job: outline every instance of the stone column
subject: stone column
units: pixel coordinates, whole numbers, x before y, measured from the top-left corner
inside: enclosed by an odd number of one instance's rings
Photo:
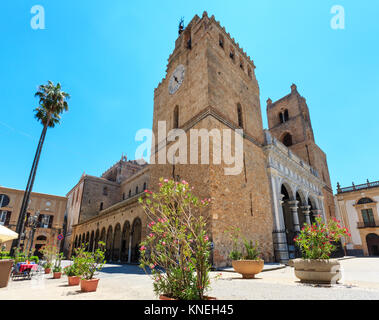
[[[318,209],[312,209],[311,211],[313,216],[321,215],[322,219],[323,218],[321,214],[322,212],[322,210]]]
[[[306,223],[310,225],[311,224],[310,215],[310,210],[311,206],[309,205],[305,206],[301,206],[302,212],[303,213],[305,217]]]
[[[131,249],[132,241],[132,233],[131,231],[129,237],[129,241],[128,256],[128,263],[131,263],[131,255],[132,247]]]
[[[288,202],[290,206],[290,210],[291,210],[293,216],[293,220],[294,230],[297,235],[300,231],[299,221],[298,214],[298,205],[299,201],[295,200],[292,200]]]

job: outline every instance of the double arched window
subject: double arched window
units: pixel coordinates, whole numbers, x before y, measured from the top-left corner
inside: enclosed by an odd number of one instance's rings
[[[287,122],[289,119],[289,114],[288,109],[285,109],[284,112],[280,112],[279,115],[279,119],[281,124],[282,123]]]

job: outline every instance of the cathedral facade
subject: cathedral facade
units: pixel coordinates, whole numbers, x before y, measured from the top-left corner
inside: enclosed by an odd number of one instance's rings
[[[66,248],[68,254],[82,243],[89,243],[89,250],[95,250],[98,240],[106,241],[107,261],[138,262],[138,245],[146,234],[148,221],[137,200],[145,189],[156,191],[160,177],[188,181],[197,196],[212,199],[212,204],[207,208],[209,236],[213,244],[211,257],[214,267],[230,265],[228,257],[232,244],[225,231],[230,226],[239,227],[243,236],[259,243],[259,247],[265,261],[286,262],[298,254],[295,249],[293,239],[303,223],[313,221],[315,215],[320,214],[326,220],[335,216],[333,195],[325,153],[315,143],[308,107],[305,100],[292,84],[290,94],[275,102],[267,101],[268,130],[263,128],[259,88],[255,73],[254,62],[215,19],[204,12],[201,18],[196,15],[184,30],[180,30],[174,49],[168,60],[166,76],[154,91],[153,140],[150,164],[130,161],[123,158],[102,177],[94,177],[83,175],[79,182],[68,194],[67,214],[69,218]],[[189,159],[192,151],[188,146],[187,162],[166,161],[174,154],[160,160],[160,151],[168,149],[176,143],[175,139],[162,138],[158,128],[161,122],[165,122],[165,131],[178,130],[188,137],[196,130],[211,132],[228,130],[239,135],[243,144],[241,151],[241,171],[234,174],[225,174],[231,163],[195,163]],[[237,138],[230,140],[229,149],[237,151]],[[210,159],[214,152],[215,137],[212,135]]]

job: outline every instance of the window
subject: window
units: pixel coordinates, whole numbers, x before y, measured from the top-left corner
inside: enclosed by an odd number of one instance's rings
[[[41,214],[38,216],[39,226],[41,228],[50,228],[52,227],[53,217],[54,216]]]
[[[289,119],[289,115],[288,110],[287,108],[284,112],[284,122],[288,121]]]
[[[101,202],[100,205],[100,211],[103,210],[103,202]]]
[[[243,128],[243,124],[242,109],[241,105],[238,102],[237,106],[237,110],[238,122],[238,126],[242,128]]]
[[[0,208],[8,206],[8,205],[10,201],[9,197],[8,196],[4,194],[0,194]]]
[[[220,33],[219,36],[219,46],[224,49],[224,38]]]
[[[173,118],[173,128],[175,129],[179,127],[179,107],[177,106],[175,106]]]
[[[363,221],[365,226],[367,227],[371,226],[375,226],[375,220],[374,218],[372,209],[365,209],[361,210]]]
[[[11,213],[10,211],[0,211],[0,225],[6,226],[9,225],[9,224]]]
[[[234,56],[235,58],[234,51],[234,50],[231,46],[229,57],[230,55],[230,57],[233,61],[234,63]]]
[[[130,199],[131,195],[131,190],[129,190],[128,198],[129,197]]]
[[[249,78],[252,78],[252,73],[250,67],[248,67],[248,74]]]
[[[284,116],[282,112],[281,113],[280,111],[279,116],[280,123],[284,123]]]
[[[109,188],[105,187],[103,189],[103,195],[106,196],[108,195],[108,189]]]
[[[373,203],[374,201],[372,199],[368,198],[362,198],[356,203],[358,204],[362,204]]]
[[[123,200],[125,200],[125,193],[123,193],[123,197],[122,195]]]
[[[240,67],[243,71],[244,69],[243,62],[244,61],[240,60]]]
[[[146,190],[147,189],[147,185],[145,181],[143,187],[143,190]]]
[[[292,138],[291,134],[287,133],[283,138],[283,141],[282,141],[284,145],[288,147],[292,145],[293,144],[292,142]]]
[[[136,186],[136,190],[135,193],[138,194],[138,190],[139,192],[138,187],[139,186]]]

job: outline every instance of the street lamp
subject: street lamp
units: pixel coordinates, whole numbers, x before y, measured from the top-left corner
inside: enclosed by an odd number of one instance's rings
[[[44,216],[41,222],[39,219],[40,211],[37,211],[34,215],[29,217],[28,222],[29,225],[31,229],[30,232],[30,236],[31,242],[29,250],[30,255],[32,254],[33,242],[36,228],[40,227],[42,223],[42,225],[48,223],[48,216]]]

